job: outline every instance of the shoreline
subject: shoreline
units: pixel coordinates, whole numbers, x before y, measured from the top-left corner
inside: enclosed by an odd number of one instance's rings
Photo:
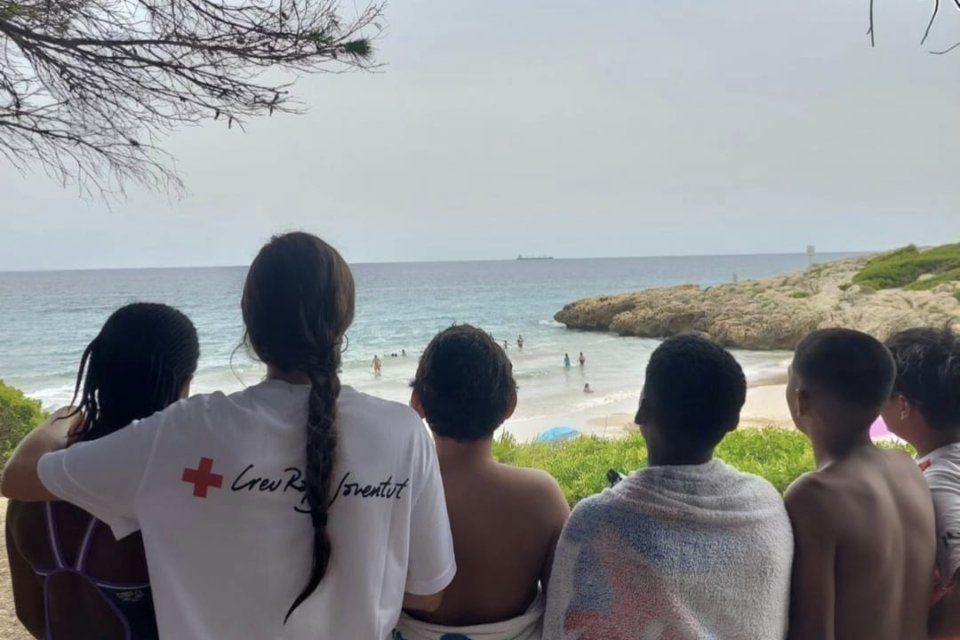
[[[509,433],[521,443],[533,441],[540,433],[557,426],[568,426],[578,430],[584,435],[598,436],[606,438],[621,438],[638,431],[634,418],[639,400],[639,390],[636,398],[621,400],[562,416],[546,416],[534,418],[508,420],[498,432],[498,436],[503,433]],[[766,375],[748,384],[746,401],[742,410],[739,428],[773,427],[792,430],[794,426],[786,401],[786,372]]]

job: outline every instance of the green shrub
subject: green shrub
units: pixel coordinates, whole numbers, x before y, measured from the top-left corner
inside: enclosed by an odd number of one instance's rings
[[[638,433],[622,439],[605,439],[598,437],[581,437],[558,443],[519,443],[507,433],[494,443],[494,454],[498,460],[508,464],[545,470],[557,479],[568,501],[572,505],[586,497],[598,493],[607,486],[606,475],[609,468],[625,473],[641,468],[646,465],[646,445]],[[797,431],[770,427],[761,429],[745,428],[729,434],[718,447],[716,456],[738,469],[764,477],[782,493],[800,475],[815,468],[812,449],[807,437]]]
[[[960,244],[950,244],[923,251],[912,245],[884,255],[878,256],[868,261],[863,268],[853,279],[854,283],[877,290],[906,287],[910,289],[928,289],[944,282],[960,279]],[[918,278],[925,274],[933,274],[935,278],[917,283]]]
[[[850,289],[853,285],[852,281],[851,283],[846,283],[839,285],[839,289],[844,292]]]
[[[915,282],[905,287],[908,290],[919,291],[932,289],[942,284],[956,281],[960,281],[960,266],[935,275],[931,278]]]
[[[811,298],[811,293],[807,292],[800,291],[789,294],[790,298],[798,299],[802,299]]]
[[[46,418],[46,414],[42,410],[39,402],[28,398],[19,390],[9,386],[0,379],[0,468],[4,465],[15,447],[25,435]]]

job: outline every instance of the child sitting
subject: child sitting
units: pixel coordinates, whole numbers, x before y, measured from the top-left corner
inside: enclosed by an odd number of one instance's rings
[[[717,638],[727,640],[770,640],[783,637],[786,630],[792,546],[791,528],[781,499],[775,488],[759,477],[742,473],[713,457],[715,446],[737,426],[747,392],[743,371],[731,354],[712,342],[691,335],[668,339],[651,356],[636,421],[647,444],[649,466],[617,482],[613,488],[581,502],[573,511],[557,548],[544,625],[544,639],[615,640],[641,638]]]
[[[931,491],[936,521],[938,583],[935,598],[937,602],[930,613],[929,630],[932,638],[960,637],[960,590],[957,586],[960,575],[960,338],[948,327],[943,329],[925,328],[911,329],[892,336],[886,343],[898,365],[893,397],[883,412],[885,421],[891,431],[909,442],[917,450],[919,467]]]
[[[790,372],[787,394],[791,413],[798,428],[811,439],[817,469],[795,481],[784,497],[794,529],[796,545],[791,608],[790,640],[926,640],[928,612],[935,555],[933,510],[929,493],[918,468],[904,452],[879,449],[870,441],[869,428],[890,398],[895,376],[894,358],[882,344],[868,335],[842,328],[813,332],[798,345]]]
[[[438,640],[442,638],[482,638],[486,640],[539,640],[543,609],[540,589],[547,591],[554,548],[570,510],[556,481],[545,472],[499,464],[492,455],[493,434],[514,411],[518,398],[511,364],[503,349],[486,333],[466,324],[449,328],[435,337],[423,354],[413,385],[411,405],[426,421],[434,433],[454,543],[457,574],[445,592],[440,609],[431,613],[412,612],[402,617],[393,636],[399,640]]]

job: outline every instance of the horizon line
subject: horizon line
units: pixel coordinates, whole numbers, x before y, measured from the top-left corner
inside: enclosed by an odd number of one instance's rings
[[[90,267],[43,269],[0,269],[0,274],[101,272],[114,271],[151,271],[207,269],[230,269],[247,268],[249,264],[209,264],[205,265],[140,266],[122,267]],[[732,253],[702,254],[670,254],[631,256],[549,256],[548,260],[553,261],[622,260],[639,259],[713,258],[747,257],[808,256],[804,251],[786,252]],[[464,263],[542,262],[542,259],[522,260],[515,258],[479,258],[455,260],[442,259],[426,260],[402,260],[355,262],[347,261],[350,266],[385,265],[439,264]],[[819,251],[814,255],[864,255],[880,253],[887,250],[838,250],[834,251]]]

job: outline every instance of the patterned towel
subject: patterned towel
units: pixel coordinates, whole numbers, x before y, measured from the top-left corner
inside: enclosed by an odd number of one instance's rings
[[[755,476],[741,473],[717,459],[703,465],[651,467],[633,474],[613,488],[578,504],[562,535],[555,558],[544,624],[543,640],[781,640],[786,634],[793,544],[790,524],[780,495],[769,483]]]
[[[544,611],[544,599],[539,593],[525,614],[507,621],[467,627],[445,627],[416,620],[403,613],[393,634],[392,640],[541,640],[541,627]]]

